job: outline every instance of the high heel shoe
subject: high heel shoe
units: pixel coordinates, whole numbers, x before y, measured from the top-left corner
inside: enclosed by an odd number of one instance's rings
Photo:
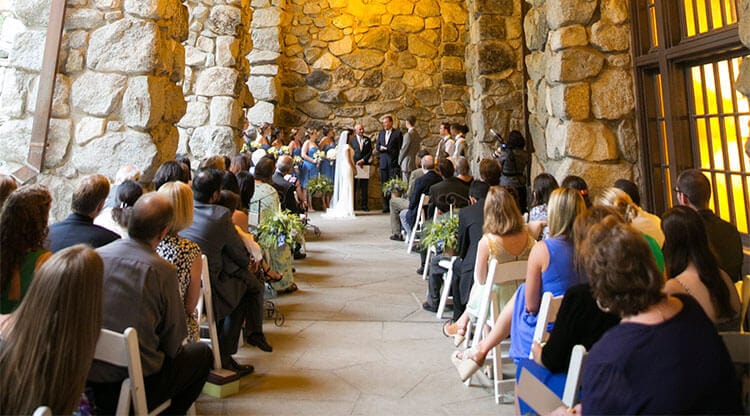
[[[466,350],[464,351],[455,351],[451,356],[451,361],[456,368],[462,381],[464,382],[471,378],[471,376],[483,366],[485,360],[483,359],[478,363],[473,357],[477,352],[470,350]],[[460,353],[461,357],[458,357]]]
[[[457,324],[449,321],[443,326],[442,331],[444,336],[449,337],[453,337],[454,346],[458,347],[464,341],[466,332],[465,328],[461,327]]]

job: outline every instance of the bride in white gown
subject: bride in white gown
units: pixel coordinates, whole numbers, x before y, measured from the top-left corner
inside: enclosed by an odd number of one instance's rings
[[[330,207],[323,215],[324,218],[333,219],[350,218],[354,218],[354,185],[355,165],[353,159],[353,150],[349,144],[350,130],[345,130],[341,135],[337,144],[336,162],[334,182],[334,189]]]

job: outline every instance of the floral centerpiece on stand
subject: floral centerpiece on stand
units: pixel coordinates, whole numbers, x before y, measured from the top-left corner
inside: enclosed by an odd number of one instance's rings
[[[394,197],[399,197],[405,194],[408,188],[407,183],[399,178],[395,177],[384,183],[382,188],[383,194],[386,198],[390,195]]]
[[[317,175],[309,180],[307,184],[307,191],[312,195],[319,195],[323,196],[332,194],[334,186],[332,182],[325,176]]]
[[[276,213],[263,219],[260,223],[257,230],[258,240],[258,244],[265,249],[269,249],[286,245],[292,247],[296,244],[302,243],[305,226],[298,215],[285,210]]]
[[[425,234],[422,240],[423,247],[434,246],[439,253],[441,251],[447,255],[453,255],[458,247],[458,227],[459,219],[457,215],[445,215],[435,222],[429,224],[426,228]]]

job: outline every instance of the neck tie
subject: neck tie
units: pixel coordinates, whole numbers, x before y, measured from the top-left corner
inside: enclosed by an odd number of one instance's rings
[[[388,145],[390,136],[390,130],[386,130],[385,135],[385,142],[386,146]]]

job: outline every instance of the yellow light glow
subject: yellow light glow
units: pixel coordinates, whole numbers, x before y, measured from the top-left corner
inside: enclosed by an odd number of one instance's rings
[[[737,15],[734,0],[698,0],[694,6],[694,0],[683,0],[685,14],[684,19],[687,37],[691,37],[724,27],[732,24],[737,23]]]

